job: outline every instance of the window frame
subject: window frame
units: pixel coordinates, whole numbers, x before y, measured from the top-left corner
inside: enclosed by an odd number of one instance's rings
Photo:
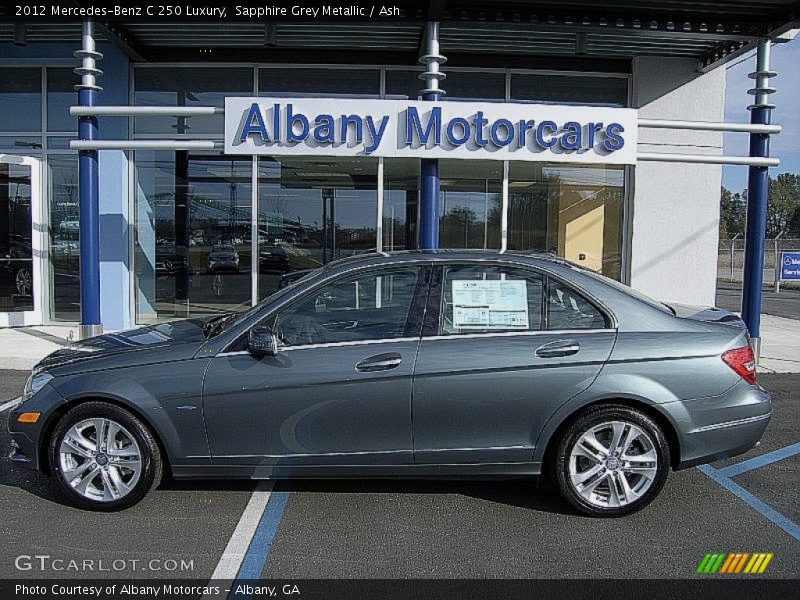
[[[600,302],[577,286],[546,270],[524,263],[497,261],[467,260],[457,260],[438,263],[434,267],[429,288],[422,333],[422,338],[435,338],[456,339],[460,337],[528,335],[538,335],[569,331],[577,333],[616,330],[616,320]],[[439,331],[442,308],[442,300],[444,289],[444,268],[454,267],[482,266],[489,268],[502,268],[526,271],[542,278],[541,317],[539,329],[498,331],[481,331],[452,334],[443,334]],[[549,312],[548,308],[549,288],[551,280],[558,282],[592,306],[604,318],[604,326],[600,328],[548,329]]]

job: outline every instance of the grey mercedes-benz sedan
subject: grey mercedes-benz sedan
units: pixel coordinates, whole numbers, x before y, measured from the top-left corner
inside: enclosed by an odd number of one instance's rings
[[[51,354],[36,366],[9,420],[14,464],[51,474],[72,504],[89,509],[116,510],[134,505],[168,472],[177,478],[434,478],[551,476],[566,500],[580,512],[595,516],[622,516],[646,506],[662,489],[669,471],[742,453],[758,443],[771,417],[770,397],[756,382],[754,358],[743,322],[727,311],[660,304],[616,282],[551,256],[488,252],[408,253],[367,255],[336,261],[291,283],[245,313],[165,323],[93,338]]]

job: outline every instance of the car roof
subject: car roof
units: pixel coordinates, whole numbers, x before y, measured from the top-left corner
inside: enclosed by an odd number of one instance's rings
[[[383,252],[370,252],[342,258],[329,263],[324,267],[329,268],[345,267],[351,268],[360,264],[366,265],[393,262],[412,262],[429,261],[433,262],[459,260],[497,260],[522,259],[521,262],[536,262],[543,261],[554,264],[581,268],[551,253],[530,251],[532,252],[486,250],[438,249],[440,250],[414,250]]]

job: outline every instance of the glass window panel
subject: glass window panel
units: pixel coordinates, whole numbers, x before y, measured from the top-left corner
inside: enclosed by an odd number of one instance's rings
[[[503,163],[499,161],[457,160],[440,160],[440,247],[448,249],[500,249],[500,234],[502,207],[502,193]]]
[[[446,91],[445,100],[494,100],[501,101],[505,99],[505,74],[500,72],[473,72],[455,71],[444,69],[448,77],[440,82],[440,87]],[[386,70],[386,95],[396,95],[417,99],[420,91],[425,87],[424,82],[417,77],[423,70]]]
[[[66,132],[77,131],[77,119],[69,115],[69,107],[77,102],[77,93],[74,89],[78,76],[74,74],[72,68],[59,68],[47,67],[47,130],[51,132]]]
[[[573,289],[553,279],[549,279],[548,286],[547,315],[547,328],[551,330],[574,329],[601,329],[606,327],[606,320],[600,311]]]
[[[143,68],[139,67],[134,70],[134,105],[209,106],[224,107],[225,96],[248,96],[253,94],[253,69],[244,67],[169,67]],[[136,117],[134,127],[135,133],[157,133],[163,135],[172,133],[211,134],[222,135],[224,124],[223,114],[208,116],[180,117]]]
[[[0,312],[19,312],[33,310],[32,228],[31,197],[31,171],[29,166],[0,163]]]
[[[419,159],[394,159],[386,158],[384,162],[383,237],[383,250],[388,251],[408,250],[417,248],[417,209],[419,197],[419,185],[420,163]]]
[[[139,323],[183,316],[209,315],[245,309],[251,304],[251,242],[250,233],[252,160],[248,158],[235,158],[212,152],[201,154],[182,151],[141,151],[136,153],[136,184],[135,270],[137,317]]]
[[[58,137],[52,136],[47,138],[48,151],[57,150],[69,150],[69,144],[73,137]]]
[[[377,159],[357,157],[349,158],[299,157],[260,157],[259,162],[258,217],[259,263],[259,294],[262,299],[298,276],[289,273],[314,268],[336,259],[376,250],[377,196]]]
[[[533,331],[541,329],[543,280],[541,275],[527,270],[495,266],[473,265],[445,267],[439,329],[439,335],[447,335],[467,333],[485,333],[509,331]]]
[[[312,344],[399,338],[404,335],[419,273],[419,268],[408,268],[361,275],[339,280],[325,287],[281,313],[276,320],[276,332],[280,341],[287,345],[294,346]]]
[[[77,155],[51,155],[48,160],[50,172],[49,182],[50,242],[51,286],[51,315],[55,320],[80,321],[79,246],[79,207],[78,162]]]
[[[555,253],[571,261],[616,279],[621,278],[622,212],[624,185],[624,168],[615,166],[568,166],[549,163],[511,162],[509,166],[509,217],[508,250],[532,250]]]
[[[42,149],[42,140],[41,136],[0,136],[0,150],[5,152],[14,154],[35,155],[40,154]]]
[[[34,68],[2,67],[0,71],[0,102],[4,106],[0,114],[0,131],[15,132],[39,132],[42,128],[42,96],[41,83],[42,73],[41,68]]]
[[[336,95],[340,94],[379,95],[380,91],[380,71],[376,69],[368,69],[348,70],[324,68],[260,68],[259,73],[259,95],[263,96],[275,93],[294,93]]]
[[[525,100],[539,102],[551,102],[620,107],[628,106],[628,79],[623,77],[579,76],[544,74],[511,74],[511,100]]]

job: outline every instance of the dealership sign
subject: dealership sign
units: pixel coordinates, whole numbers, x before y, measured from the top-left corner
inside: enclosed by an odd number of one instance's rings
[[[637,135],[637,110],[616,108],[515,103],[459,102],[455,101],[431,102],[396,100],[325,98],[268,98],[228,97],[225,102],[225,150],[226,154],[308,155],[486,159],[618,164],[635,164]]]
[[[794,251],[796,252],[781,252],[781,262],[780,279],[784,281],[800,281],[800,252]]]

